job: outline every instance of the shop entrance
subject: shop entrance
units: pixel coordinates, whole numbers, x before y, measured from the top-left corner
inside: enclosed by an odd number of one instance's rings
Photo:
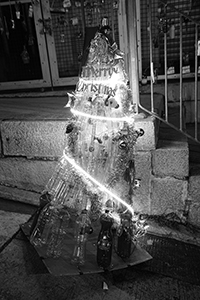
[[[66,86],[71,86],[75,85],[78,79],[79,71],[84,48],[89,40],[93,37],[95,30],[97,30],[103,19],[111,27],[114,40],[119,44],[118,13],[118,1],[106,0],[82,1],[52,0],[41,1],[37,0],[33,1],[28,0],[14,1],[8,1],[0,0],[0,90],[10,90]]]

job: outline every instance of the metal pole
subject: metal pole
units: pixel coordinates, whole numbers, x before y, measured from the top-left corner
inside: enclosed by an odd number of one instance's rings
[[[149,38],[150,56],[150,78],[151,96],[151,112],[154,112],[154,108],[153,93],[153,82],[154,84],[153,77],[154,68],[153,65],[153,54],[152,33],[152,4],[151,0],[149,0],[148,5],[148,22]]]
[[[81,11],[82,23],[83,37],[85,37],[85,29],[86,25],[85,16],[84,1],[85,0],[81,0]]]
[[[180,130],[182,130],[183,124],[182,107],[182,97],[183,99],[182,94],[183,84],[182,67],[182,61],[183,55],[182,38],[182,16],[180,16],[180,97],[179,95],[180,103]]]
[[[196,25],[195,28],[195,138],[197,141],[198,137],[198,25]]]
[[[114,3],[112,0],[111,14],[111,24],[112,22],[111,26],[112,30],[112,36],[114,42],[115,40],[115,33],[114,18]]]
[[[128,19],[127,26],[128,33],[129,51],[129,70],[130,86],[132,91],[133,99],[133,104],[135,104],[135,109],[137,114],[138,112],[139,96],[139,79],[138,64],[137,43],[137,29],[136,8],[136,0],[127,0],[127,7],[126,5]]]
[[[167,67],[167,34],[165,31],[164,36],[164,59],[165,75],[165,119],[168,123],[168,84]],[[167,23],[166,9],[166,5],[164,8],[165,18],[166,16],[166,21]],[[167,27],[167,24],[166,25]]]

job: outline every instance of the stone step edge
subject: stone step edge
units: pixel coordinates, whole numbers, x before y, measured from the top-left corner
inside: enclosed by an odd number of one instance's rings
[[[0,130],[1,138],[0,142],[1,146],[2,156],[30,156],[57,157],[61,156],[65,144],[66,134],[65,136],[66,126],[66,121],[26,121],[22,121],[11,120],[7,121],[2,121],[0,124]],[[152,150],[156,148],[156,142],[155,128],[156,126],[154,117],[149,117],[145,118],[141,118],[136,120],[135,125],[136,130],[144,129],[144,135],[138,138],[136,144],[136,150],[141,151],[139,150],[147,151]]]
[[[0,198],[3,198],[7,200],[11,200],[13,201],[20,202],[37,206],[39,206],[39,198],[41,194],[42,193],[35,192],[17,188],[17,187],[6,186],[0,185]]]

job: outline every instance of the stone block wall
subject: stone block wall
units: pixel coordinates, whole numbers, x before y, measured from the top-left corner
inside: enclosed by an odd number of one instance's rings
[[[174,212],[181,217],[185,211],[185,204],[190,195],[192,200],[188,217],[191,223],[200,225],[200,221],[198,212],[200,211],[200,181],[199,176],[195,173],[189,177],[189,153],[187,141],[167,140],[159,140],[158,145],[156,142],[155,133],[157,124],[152,117],[136,120],[136,128],[144,128],[145,134],[138,139],[135,156],[135,161],[136,179],[140,179],[140,186],[135,189],[133,199],[134,210],[153,215],[159,215]],[[66,121],[1,121],[0,126],[0,197],[32,204],[39,205],[39,196],[51,176],[64,147],[65,141],[65,131]]]
[[[32,204],[39,205],[39,196],[51,176],[59,158],[62,154],[65,141],[65,131],[66,121],[2,121],[0,125],[0,144],[1,148],[0,157],[0,197]]]

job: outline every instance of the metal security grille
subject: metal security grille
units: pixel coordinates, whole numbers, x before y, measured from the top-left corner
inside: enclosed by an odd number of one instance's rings
[[[80,1],[70,1],[70,6],[64,12],[62,1],[50,0],[50,8],[52,19],[52,26],[55,44],[59,74],[59,78],[64,77],[77,76],[79,71],[81,57],[83,52],[85,39],[90,39],[94,36],[89,36],[92,32],[93,34],[100,24],[103,18],[106,17],[108,21],[108,25],[111,27],[115,41],[119,43],[117,8],[117,1],[108,0],[102,1],[82,1],[82,6]],[[88,30],[89,27],[92,30]]]
[[[62,1],[50,1],[50,8],[52,19],[52,24],[53,34],[55,42],[56,53],[59,73],[59,77],[65,77],[78,75],[77,74],[79,66],[78,59],[80,55],[82,50],[83,40],[84,39],[83,34],[83,27],[82,20],[81,11],[80,7],[77,7],[73,4],[66,12],[63,10]]]
[[[151,7],[149,4],[149,0],[143,0],[145,1],[140,1],[140,5],[141,27],[141,37],[142,59],[142,71],[143,75],[150,75],[150,40],[149,36],[150,32],[149,33],[150,27],[150,23],[152,24],[151,26],[152,42],[156,43],[155,44],[153,48],[153,57],[154,65],[157,66],[159,65],[159,58],[158,39],[157,41],[158,35],[158,29],[156,24],[157,22],[156,13],[157,15],[158,0],[156,0],[152,1]],[[151,14],[151,19],[150,17]]]
[[[149,30],[151,21],[152,51],[154,66],[158,75],[164,74],[164,35],[163,31],[167,30],[167,68],[173,67],[175,75],[180,72],[180,67],[179,63],[180,57],[180,32],[182,32],[183,62],[183,65],[190,65],[190,73],[194,72],[195,42],[195,24],[188,19],[191,18],[195,21],[200,21],[200,1],[184,0],[170,0],[168,1],[152,0],[150,5],[150,0],[140,1],[141,13],[141,28],[142,50],[142,66],[143,74],[150,75],[150,71],[149,67],[150,57]],[[182,31],[180,29],[180,15],[178,11],[184,13],[185,17],[181,16],[182,26]],[[172,6],[177,8],[173,10]]]
[[[200,6],[197,2],[185,0],[172,0],[168,3],[172,5],[178,10],[173,10],[173,7],[167,6],[166,9],[166,14],[168,35],[167,40],[168,63],[168,67],[174,67],[175,74],[180,72],[180,66],[179,62],[180,58],[180,32],[182,31],[183,64],[183,66],[190,66],[189,72],[194,74],[195,58],[195,25],[187,16],[192,18],[193,21],[200,21]],[[164,55],[164,49],[163,38],[160,38],[160,62],[163,67]],[[185,17],[181,16],[178,11],[185,13]],[[174,32],[170,32],[172,28]],[[179,22],[181,17],[181,23]],[[180,26],[182,26],[182,30],[181,30]]]
[[[149,59],[146,59],[143,71],[143,74],[150,75],[151,101],[151,107],[149,111],[139,103],[140,108],[153,115],[158,119],[174,129],[180,132],[194,142],[200,144],[199,131],[199,107],[198,103],[199,95],[198,89],[199,83],[200,66],[199,62],[200,52],[200,41],[199,36],[200,24],[199,19],[200,13],[200,6],[199,2],[193,1],[172,1],[167,1],[163,0],[155,1],[148,0],[147,10],[148,22],[147,28],[149,41]],[[164,114],[160,118],[156,113],[154,107],[154,87],[156,70],[155,65],[156,57],[158,60],[157,75],[164,75],[157,78],[164,79],[164,92],[165,96],[164,103]],[[178,108],[179,120],[175,126],[169,119],[170,103],[168,89],[168,79],[179,79],[178,90],[179,88],[179,95],[175,101],[176,107]],[[184,100],[187,104],[188,99],[192,109],[190,113],[193,117],[193,126],[188,129],[185,125],[185,120],[186,114]],[[183,90],[187,85],[190,81],[192,93],[183,95]],[[147,43],[143,41],[144,51],[148,52],[147,47]],[[155,18],[156,14],[152,13],[157,11],[157,18]],[[155,35],[157,31],[160,35]],[[149,69],[147,64],[149,60]],[[189,99],[187,98],[189,94]],[[144,13],[145,11],[143,6]]]

